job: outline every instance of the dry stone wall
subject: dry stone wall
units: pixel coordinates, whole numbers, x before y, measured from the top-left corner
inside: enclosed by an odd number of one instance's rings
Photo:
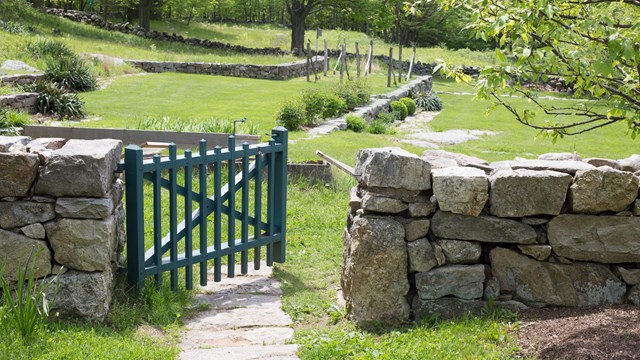
[[[105,318],[110,307],[116,267],[120,264],[120,255],[123,251],[125,236],[124,230],[123,183],[115,172],[121,154],[122,144],[119,140],[67,140],[58,138],[0,137],[0,270],[9,281],[16,281],[19,269],[32,268],[36,278],[40,279],[49,299],[53,299],[52,310],[64,317],[74,317],[99,321]]]
[[[227,64],[195,62],[166,62],[134,60],[126,61],[133,66],[152,73],[171,72],[198,74],[215,75],[250,78],[273,80],[285,80],[298,77],[306,76],[306,60],[274,65]],[[311,72],[321,72],[323,68],[323,57],[313,58],[310,65]]]
[[[37,103],[38,93],[20,93],[22,94],[17,94],[0,96],[0,107],[5,108],[21,111],[28,113],[35,113],[37,110]]]
[[[546,154],[535,160],[518,159],[490,164],[480,159],[438,150],[429,150],[418,156],[398,148],[362,149],[358,155],[355,171],[360,183],[352,189],[347,227],[343,237],[342,287],[349,314],[360,324],[376,321],[392,324],[436,315],[445,318],[480,312],[490,299],[494,304],[516,311],[529,307],[562,306],[580,307],[629,303],[640,306],[640,154],[616,161],[607,159],[581,159],[574,154]]]

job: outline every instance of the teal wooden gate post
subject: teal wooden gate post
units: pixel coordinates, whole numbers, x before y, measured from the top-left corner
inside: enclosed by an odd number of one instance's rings
[[[135,285],[139,288],[143,287],[145,278],[144,269],[144,218],[143,195],[143,181],[144,177],[143,168],[143,151],[138,145],[130,145],[125,148],[125,160],[124,164],[126,199],[127,252],[127,264],[128,272],[127,277],[130,285]]]
[[[272,137],[277,145],[282,145],[282,151],[275,154],[275,177],[274,186],[275,204],[274,219],[276,231],[280,233],[280,241],[274,244],[274,261],[282,263],[286,258],[286,209],[287,187],[287,173],[288,151],[288,131],[283,127],[277,127],[272,130]]]

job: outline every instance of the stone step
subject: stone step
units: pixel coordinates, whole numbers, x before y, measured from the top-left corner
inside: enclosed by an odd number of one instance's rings
[[[221,360],[295,360],[299,358],[295,355],[298,345],[288,345],[254,346],[231,347],[225,348],[201,349],[196,349],[184,351],[180,355],[180,359],[185,360],[210,360],[212,359]]]

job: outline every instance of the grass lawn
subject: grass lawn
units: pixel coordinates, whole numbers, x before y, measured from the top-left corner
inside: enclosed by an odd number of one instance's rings
[[[306,78],[299,78],[286,81],[262,80],[217,76],[167,73],[120,77],[116,78],[106,89],[80,94],[85,103],[88,115],[99,116],[102,120],[82,123],[84,127],[135,128],[138,122],[148,116],[155,117],[168,116],[184,120],[207,121],[213,118],[231,120],[245,118],[259,127],[261,134],[267,134],[275,125],[275,114],[285,100],[296,96],[305,88],[325,89],[335,86],[339,83],[339,76],[322,77],[318,82],[306,82]],[[377,73],[368,78],[374,92],[378,93],[386,91],[386,80],[383,74]]]

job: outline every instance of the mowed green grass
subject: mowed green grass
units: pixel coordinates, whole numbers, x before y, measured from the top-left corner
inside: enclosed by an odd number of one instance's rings
[[[550,138],[541,136],[538,130],[530,128],[517,122],[511,113],[500,106],[487,115],[487,110],[493,102],[476,100],[473,95],[460,94],[473,92],[475,88],[445,80],[435,79],[433,90],[448,92],[438,94],[444,105],[443,111],[428,125],[434,131],[444,131],[454,129],[474,129],[496,132],[494,136],[485,136],[478,140],[469,141],[461,144],[443,146],[445,150],[476,156],[491,161],[512,159],[516,157],[534,158],[541,154],[549,152],[576,152],[582,157],[603,157],[615,159],[625,158],[634,153],[640,152],[640,144],[626,135],[627,127],[622,123],[609,126],[577,136],[566,136],[553,143]],[[557,98],[540,100],[546,104],[558,106],[567,106],[571,100],[562,94],[542,93],[541,96],[551,96]],[[521,98],[509,98],[508,101],[522,108],[534,109],[532,104]],[[559,119],[548,118],[539,113],[536,123],[541,124],[546,120],[567,122],[579,120],[578,117]]]
[[[169,116],[183,120],[206,121],[214,118],[230,120],[246,118],[259,127],[262,133],[269,133],[272,128],[276,126],[275,117],[283,102],[298,95],[305,88],[322,90],[337,86],[339,82],[339,75],[323,77],[317,82],[307,82],[304,77],[286,81],[264,80],[217,76],[168,73],[144,74],[116,78],[106,89],[81,94],[81,98],[85,101],[88,116],[100,117],[101,120],[81,123],[82,126],[112,128],[135,128],[138,121],[148,116],[155,117]],[[387,92],[385,75],[378,73],[371,76],[368,81],[375,93]]]
[[[158,21],[152,23],[152,28],[156,30],[182,34],[184,36],[218,41],[250,47],[278,47],[284,50],[290,50],[291,29],[272,24],[248,25],[243,25],[223,23],[213,23],[193,22],[187,27],[183,22],[175,21]],[[323,36],[318,39],[318,49],[322,51],[324,47],[324,42],[326,38],[328,48],[339,50],[343,41],[346,39],[348,53],[355,53],[355,42],[359,43],[360,52],[363,56],[368,53],[370,41],[374,42],[373,51],[374,55],[388,55],[390,46],[394,48],[394,58],[398,58],[399,50],[397,44],[389,44],[378,38],[373,38],[363,33],[355,31],[324,29]],[[472,51],[467,49],[453,50],[440,47],[422,47],[416,49],[416,61],[431,63],[439,59],[451,64],[480,66],[494,64],[497,60],[493,51]],[[306,30],[305,39],[311,40],[312,50],[316,49],[316,30]],[[411,55],[411,49],[403,48],[403,60],[409,60]]]

